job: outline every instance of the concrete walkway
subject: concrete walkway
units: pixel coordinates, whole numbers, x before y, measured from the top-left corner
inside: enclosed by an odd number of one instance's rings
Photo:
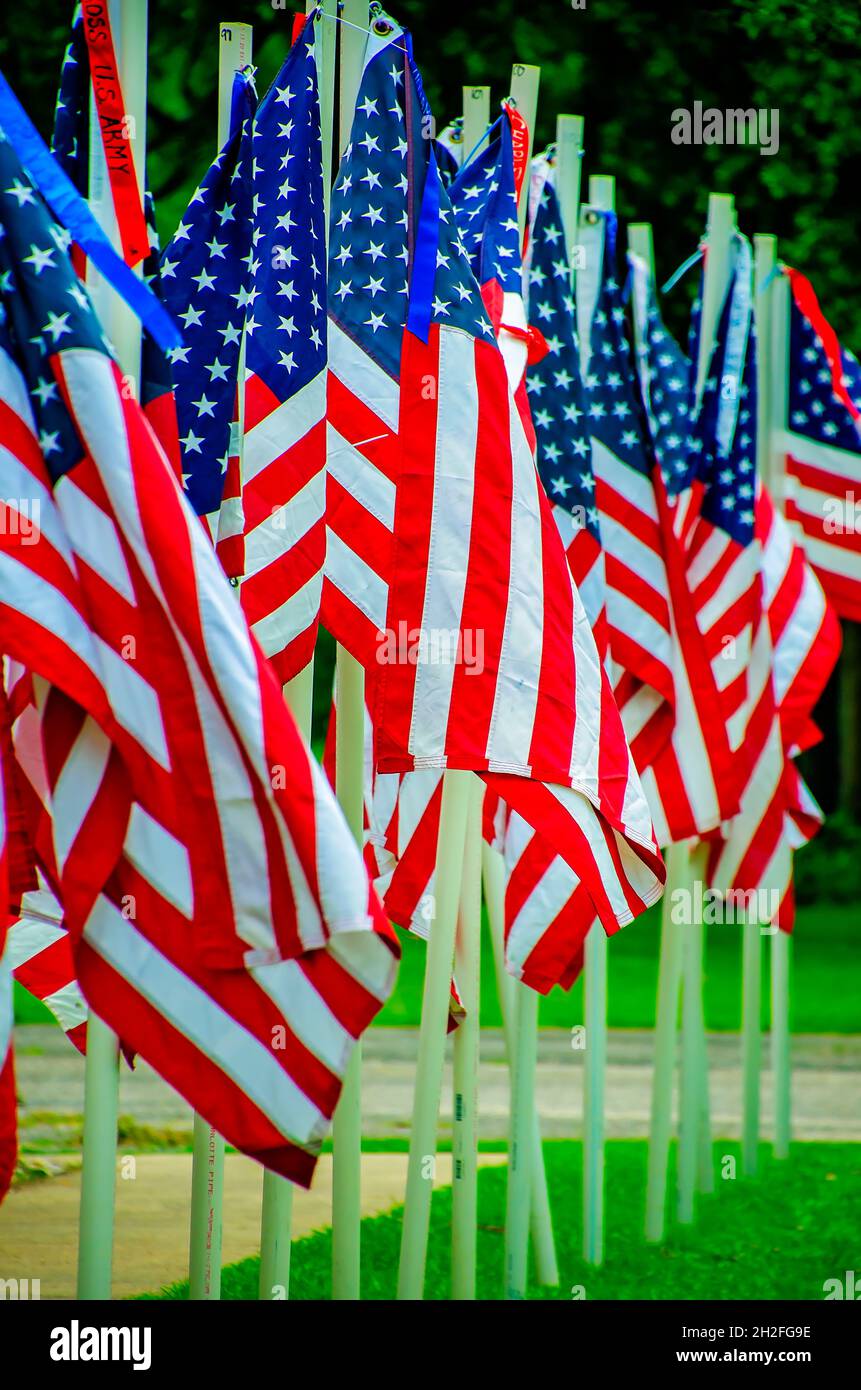
[[[861,1036],[806,1035],[793,1039],[793,1123],[796,1138],[861,1140]],[[23,1139],[30,1144],[42,1141],[72,1149],[83,1106],[83,1062],[56,1028],[31,1025],[16,1030],[16,1059]],[[418,1034],[414,1029],[375,1028],[365,1035],[363,1054],[363,1125],[368,1137],[408,1136]],[[611,1031],[609,1038],[606,1096],[608,1134],[613,1137],[642,1137],[648,1133],[653,1038],[650,1032]],[[582,1133],[583,1051],[573,1050],[568,1032],[543,1029],[539,1041],[537,1093],[545,1137],[572,1137]],[[136,1127],[190,1135],[191,1119],[187,1105],[142,1062],[133,1073],[123,1064],[120,1083],[120,1115],[132,1118]],[[734,1034],[711,1034],[708,1040],[713,1128],[716,1137],[739,1137],[742,1093],[740,1039]],[[480,1133],[483,1138],[506,1138],[508,1114],[508,1078],[501,1030],[483,1030],[480,1076]],[[765,1126],[773,1113],[767,1037],[763,1041],[762,1113]],[[451,1127],[451,1078],[449,1065],[444,1085],[441,1129],[444,1134]]]
[[[117,1180],[113,1295],[118,1298],[153,1290],[187,1277],[191,1173],[190,1154],[144,1154],[120,1159]],[[45,1181],[33,1181],[12,1189],[0,1210],[0,1278],[39,1279],[41,1299],[74,1299],[75,1292],[80,1172],[73,1172]],[[223,1219],[223,1265],[259,1252],[263,1169],[250,1159],[228,1153],[225,1159]],[[372,1154],[363,1156],[362,1209],[364,1215],[380,1214],[404,1200],[407,1155]],[[325,1155],[320,1159],[311,1192],[295,1191],[293,1229],[296,1238],[331,1225],[331,1156]],[[451,1155],[437,1157],[435,1186],[451,1184]],[[505,1154],[481,1154],[480,1163],[505,1163]]]

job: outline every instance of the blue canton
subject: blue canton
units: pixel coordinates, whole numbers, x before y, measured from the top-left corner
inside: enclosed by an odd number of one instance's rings
[[[861,447],[858,428],[850,412],[833,390],[831,367],[822,342],[812,325],[792,299],[791,304],[790,331],[789,420],[792,430],[814,441],[857,453]],[[843,384],[856,407],[861,405],[861,367],[850,351],[841,348]]]
[[[411,279],[421,219],[422,197],[433,150],[426,133],[432,121],[406,33],[397,28],[384,39],[371,35],[349,145],[343,157],[332,196],[329,257],[329,309],[334,320],[395,379],[399,379],[402,340],[408,314]],[[431,323],[458,327],[476,337],[495,338],[458,232],[448,194],[440,180],[439,209]]]
[[[452,180],[449,191],[453,208],[475,277],[481,286],[496,277],[504,291],[520,293],[522,275],[511,129],[508,115],[503,112],[486,149],[475,156]]]
[[[529,321],[544,334],[549,354],[528,368],[526,381],[537,442],[537,464],[542,483],[551,501],[586,519],[584,524],[597,541],[600,537],[598,515],[595,503],[590,437],[583,396],[570,273],[565,254],[561,216],[555,192],[551,184],[546,181],[539,201],[531,231],[532,256],[530,270]]]
[[[323,370],[326,360],[326,261],[320,116],[314,48],[314,19],[310,18],[259,108],[253,127],[253,231],[249,262],[252,280],[248,300],[246,360],[249,371],[259,376],[280,402],[290,398]]]
[[[55,223],[24,171],[12,147],[0,131],[0,332],[3,346],[22,369],[31,400],[41,448],[50,477],[55,483],[83,458],[82,443],[68,413],[49,358],[58,351],[85,348],[110,356],[109,348],[86,291],[69,261],[70,234]]]
[[[601,442],[619,459],[640,473],[651,473],[652,459],[646,441],[641,407],[634,383],[631,353],[626,333],[625,315],[616,268],[616,241],[617,219],[614,213],[602,211],[599,215],[604,218],[604,250],[600,288],[592,320],[590,338],[591,351],[585,385],[587,393],[589,426],[593,438]]]
[[[251,232],[251,123],[255,98],[251,79],[237,75],[245,90],[239,118],[227,141],[197,189],[161,261],[161,282],[165,302],[183,328],[184,345],[171,351],[184,488],[195,511],[200,515],[217,511],[221,501],[228,454],[245,309],[249,300]]]

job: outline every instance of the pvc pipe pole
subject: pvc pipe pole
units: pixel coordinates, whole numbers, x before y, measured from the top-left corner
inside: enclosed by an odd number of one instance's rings
[[[686,926],[683,948],[683,985],[678,1167],[678,1200],[677,1215],[680,1223],[693,1222],[697,1168],[700,1107],[700,1058],[699,1054],[697,994],[701,986],[702,964],[702,923],[689,922]]]
[[[219,27],[218,111],[217,128],[217,150],[221,150],[228,137],[230,121],[233,81],[236,72],[252,63],[253,30],[250,24],[231,22],[222,22]]]
[[[515,981],[505,967],[504,914],[505,872],[502,856],[488,844],[482,842],[482,870],[497,988],[509,1067],[514,1066],[515,1032]],[[554,1239],[537,1102],[533,1114],[532,1163],[530,1175],[530,1225],[536,1281],[542,1286],[555,1287],[560,1283]]]
[[[700,401],[717,335],[721,311],[726,295],[730,278],[732,234],[735,226],[735,213],[733,195],[709,194],[706,239],[706,255],[701,313],[701,326],[697,370],[696,395]]]
[[[516,982],[514,986],[514,1045],[510,1055],[510,1121],[505,1242],[505,1294],[508,1299],[524,1299],[527,1278],[531,1180],[530,1172],[534,1149],[535,1121],[535,1065],[537,1053],[538,1002],[526,985]],[[518,224],[522,244],[528,215],[530,172],[541,70],[536,66],[515,62],[512,67],[510,97],[527,129],[526,171],[518,203]]]
[[[361,1043],[357,1040],[345,1073],[342,1090],[333,1118],[332,1296],[338,1300],[358,1300],[360,1295],[361,1161]],[[340,644],[336,651],[336,793],[349,825],[358,843],[362,844],[364,829],[364,669]]]
[[[448,769],[444,774],[435,874],[435,912],[427,948],[399,1270],[397,1295],[399,1300],[419,1300],[423,1297],[432,1188],[435,1166],[437,1128],[441,1093],[450,990],[472,773]]]
[[[118,1041],[111,1029],[90,1010],[88,1022],[77,1284],[77,1297],[82,1300],[103,1300],[111,1297],[118,1096]],[[141,198],[146,154],[146,116],[148,15],[146,0],[110,0],[108,11],[124,97],[130,141]],[[140,374],[141,333],[139,320],[89,262],[86,281],[99,319],[114,348],[121,371],[137,392]],[[93,213],[117,250],[121,250],[94,98],[90,91],[89,175],[88,200]]]
[[[190,1275],[190,1297],[204,1299],[220,1298],[223,1170],[224,1160],[224,1140],[196,1114],[194,1121],[194,1136],[192,1170],[192,1210],[189,1263]],[[252,61],[253,31],[250,25],[223,21],[219,26],[218,101],[216,148],[219,152],[228,138],[234,74]],[[241,454],[244,429],[245,341],[243,332],[238,365],[238,404],[237,447]],[[264,1207],[266,1202],[267,1178],[264,1174]],[[264,1261],[261,1242],[261,1269]]]
[[[111,1298],[118,1099],[118,1044],[116,1035],[90,1010],[87,1026],[82,1170],[77,1278],[77,1297],[81,1300],[106,1300]]]
[[[541,67],[515,62],[512,67],[510,94],[521,117],[526,121],[528,142],[526,162],[526,171],[518,207],[518,221],[521,243],[522,245],[526,224],[529,196],[530,167],[534,144],[534,135]]]
[[[360,1296],[361,1167],[361,1044],[357,1041],[345,1073],[341,1095],[333,1117],[332,1295],[335,1300],[357,1300]],[[336,651],[336,794],[357,842],[362,844],[364,829],[364,668],[339,644]],[[368,6],[355,0],[346,0],[342,10],[343,25],[323,18],[324,29],[338,30],[340,77],[337,114],[334,110],[334,51],[328,77],[333,94],[331,128],[337,131],[339,150],[345,150],[349,140],[362,72],[368,25]]]
[[[690,874],[690,856],[686,844],[670,845],[667,854],[667,889],[663,898],[654,1051],[648,1155],[645,1234],[647,1241],[658,1242],[664,1240],[672,1115],[673,1085],[676,1059],[678,1010],[681,986],[683,935],[682,924],[673,921],[673,894],[676,889],[685,886]]]
[[[760,1014],[761,1000],[761,928],[758,921],[745,923],[743,930],[742,1048],[743,1119],[742,1132],[742,1171],[745,1176],[755,1176],[757,1169],[760,1110],[760,1076],[761,1054]]]
[[[755,236],[755,311],[757,330],[757,469],[778,510],[783,511],[785,504],[785,452],[783,438],[787,423],[789,286],[785,276],[773,277],[765,289],[766,283],[777,265],[777,237],[759,234]],[[778,930],[771,934],[770,1032],[774,1109],[773,1145],[775,1158],[788,1157],[791,1124],[791,1064],[789,1018],[789,996],[792,941],[788,933]]]
[[[536,992],[520,982],[515,982],[515,1051],[511,1073],[510,1129],[505,1234],[505,1297],[509,1300],[525,1299],[527,1283],[531,1163],[534,1143],[535,1077],[537,1049],[538,997]]]
[[[484,785],[477,777],[470,789],[462,879],[455,948],[455,979],[465,1014],[453,1037],[452,1231],[452,1264],[451,1297],[458,1300],[474,1300],[476,1296],[477,1208],[477,1101],[480,1031],[481,871],[482,813]]]
[[[467,159],[479,143],[486,132],[490,123],[490,86],[464,86],[462,90],[463,100],[463,124],[462,128],[463,158]]]
[[[190,1247],[189,1299],[195,1301],[220,1300],[223,1208],[224,1141],[199,1113],[194,1115],[193,1139]]]
[[[788,933],[779,930],[771,936],[771,1059],[774,1093],[774,1119],[773,1142],[774,1157],[780,1159],[788,1158],[791,1133],[791,1066],[789,1012],[789,995],[791,979],[791,954],[792,938]]]
[[[588,1264],[602,1264],[604,1241],[605,1085],[607,1041],[607,937],[600,923],[595,923],[586,939],[584,953],[584,987],[585,1049],[583,1119],[583,1255]],[[589,182],[588,195],[590,204],[597,209],[612,211],[615,206],[615,179],[611,176],[591,175]]]
[[[578,231],[583,148],[584,120],[580,115],[561,114],[557,116],[556,127],[555,189],[559,204],[567,255],[571,273],[572,289],[576,281],[575,251]]]

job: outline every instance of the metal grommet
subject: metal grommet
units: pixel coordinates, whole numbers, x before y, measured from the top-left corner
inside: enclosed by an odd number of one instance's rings
[[[600,215],[596,212],[590,210],[586,215],[586,220],[589,225],[596,225],[600,220]]]
[[[375,19],[372,25],[372,29],[375,35],[380,36],[384,36],[394,31],[394,26],[388,19]]]

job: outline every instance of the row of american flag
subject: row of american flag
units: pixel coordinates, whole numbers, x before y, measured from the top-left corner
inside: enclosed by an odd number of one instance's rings
[[[827,503],[850,502],[861,471],[861,371],[824,319],[809,281],[792,269],[785,517],[758,476],[756,338],[750,244],[735,235],[730,284],[701,400],[695,387],[699,318],[695,303],[687,355],[664,328],[649,266],[619,257],[615,214],[585,209],[575,298],[550,149],[524,169],[519,113],[506,103],[477,153],[462,162],[450,140],[427,139],[430,113],[408,33],[394,21],[369,32],[352,130],[326,207],[313,15],[260,102],[251,70],[236,75],[230,133],[163,252],[152,237],[145,278],[181,327],[183,345],[165,354],[145,335],[138,402],[129,393],[87,295],[85,257],[55,221],[9,139],[0,139],[0,508],[4,913],[0,1011],[0,1189],[14,1150],[10,973],[51,1007],[75,1044],[84,1048],[89,1005],[235,1146],[297,1182],[309,1183],[354,1043],[393,990],[399,949],[391,924],[428,933],[444,769],[471,769],[485,782],[483,834],[505,856],[507,969],[537,991],[573,983],[593,923],[615,933],[661,895],[668,843],[706,841],[711,888],[772,892],[779,927],[792,929],[792,857],[822,819],[795,760],[818,736],[811,715],[840,650],[838,620],[861,617],[861,541],[851,526],[829,527]],[[295,727],[280,688],[310,661],[321,622],[366,669],[365,854],[354,844],[325,776]],[[53,144],[55,158],[86,194],[90,58],[79,14],[63,65]],[[398,633],[423,635],[410,660],[385,657]],[[530,216],[521,239],[516,204],[525,178]]]

